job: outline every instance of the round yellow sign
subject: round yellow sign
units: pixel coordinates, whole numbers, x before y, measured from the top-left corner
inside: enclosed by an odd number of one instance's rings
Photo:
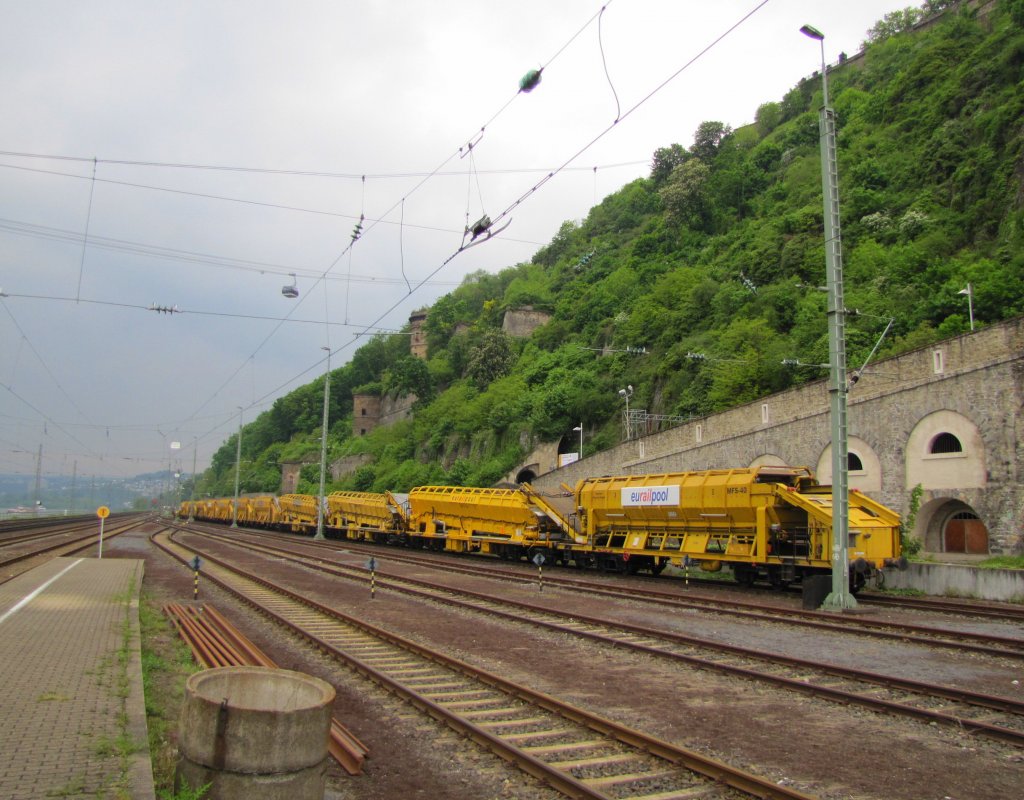
[[[106,518],[110,513],[110,509],[106,506],[100,506],[96,511],[97,516],[102,519]]]

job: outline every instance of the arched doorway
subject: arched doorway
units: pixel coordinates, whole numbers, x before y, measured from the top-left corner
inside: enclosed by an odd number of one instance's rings
[[[983,521],[970,509],[958,511],[947,518],[943,527],[943,551],[949,553],[982,554],[989,554],[989,537],[987,529]]]
[[[987,555],[989,551],[989,533],[985,524],[975,510],[962,501],[949,498],[936,498],[921,505],[912,534],[923,541],[925,550],[929,552],[974,555]]]
[[[516,483],[520,484],[533,482],[536,478],[537,474],[534,469],[530,467],[527,467],[520,470],[516,475]]]

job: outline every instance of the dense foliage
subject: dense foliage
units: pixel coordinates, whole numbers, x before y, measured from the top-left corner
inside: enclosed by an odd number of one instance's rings
[[[573,427],[583,422],[588,453],[618,442],[622,386],[633,385],[632,406],[660,414],[705,415],[823,375],[815,365],[828,361],[825,305],[818,111],[821,101],[820,75],[802,81],[780,100],[759,107],[754,124],[734,130],[716,120],[700,124],[689,149],[674,143],[654,153],[651,173],[604,199],[582,222],[568,222],[530,261],[495,274],[477,273],[427,310],[428,360],[410,358],[407,336],[378,336],[331,376],[330,458],[365,454],[368,462],[330,489],[399,490],[430,482],[487,485],[500,480],[537,441],[574,440]],[[891,319],[895,322],[878,355],[900,352],[969,329],[963,287],[971,283],[976,322],[982,324],[1024,313],[1024,94],[1019,90],[1024,62],[1024,0],[1001,0],[984,20],[954,3],[931,2],[931,9],[954,6],[932,24],[910,29],[928,8],[894,12],[868,32],[865,52],[829,71],[830,96],[837,115],[847,305],[849,364],[860,366]],[[318,461],[323,380],[281,398],[243,432],[242,491],[277,491],[283,460]],[[414,419],[351,439],[353,389],[417,395]],[[552,320],[523,341],[501,332],[504,311],[528,305],[552,313]],[[200,489],[220,494],[233,491],[234,437],[217,453]],[[316,493],[318,466],[306,467],[298,490]]]

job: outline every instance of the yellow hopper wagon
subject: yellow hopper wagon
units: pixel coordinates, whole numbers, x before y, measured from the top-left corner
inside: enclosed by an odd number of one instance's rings
[[[408,532],[410,543],[430,549],[457,552],[491,554],[506,559],[532,558],[536,555],[553,556],[562,538],[561,528],[522,492],[512,489],[481,488],[442,486],[415,487],[409,494]]]
[[[335,491],[326,497],[328,526],[343,538],[355,540],[367,540],[382,544],[405,544],[407,539],[406,534],[407,505],[405,495],[349,491]]]
[[[252,495],[244,497],[244,521],[246,525],[267,528],[272,528],[280,522],[281,513],[276,496],[272,495]],[[243,522],[241,506],[239,524]]]
[[[286,494],[279,497],[278,502],[280,510],[280,524],[287,529],[299,533],[305,532],[310,533],[315,532],[318,518],[318,500],[316,496],[300,494]]]
[[[575,488],[576,542],[571,549],[571,558],[579,566],[592,566],[621,572],[660,571],[669,564],[679,566],[694,562],[713,572],[728,564],[738,582],[749,584],[760,578],[780,587],[813,575],[831,573],[832,531],[831,487],[819,485],[806,467],[761,466],[752,468],[582,479]],[[883,566],[895,565],[900,557],[899,516],[893,511],[857,492],[850,492],[850,547],[851,589],[856,591]]]

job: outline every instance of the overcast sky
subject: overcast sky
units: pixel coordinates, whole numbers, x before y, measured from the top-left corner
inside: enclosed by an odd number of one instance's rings
[[[242,418],[250,422],[278,397],[322,373],[327,345],[335,367],[347,362],[367,328],[395,329],[477,269],[494,271],[526,261],[568,220],[581,220],[596,202],[648,171],[653,150],[676,142],[688,147],[700,122],[714,119],[736,127],[752,122],[758,105],[777,100],[820,65],[819,45],[798,32],[804,22],[824,30],[826,59],[856,52],[873,22],[902,5],[891,0],[615,0],[602,4],[594,0],[333,0],[329,2],[3,1],[0,8],[0,291],[0,435],[0,473],[34,473],[41,443],[43,475],[133,475],[179,465],[190,472],[196,441],[200,470]],[[485,214],[511,224],[495,238],[459,253],[465,227]],[[521,76],[544,66],[542,81],[532,93],[516,94]],[[299,299],[281,296],[295,272]],[[363,215],[362,236],[353,246],[351,233]],[[546,174],[565,166],[531,194]]]

